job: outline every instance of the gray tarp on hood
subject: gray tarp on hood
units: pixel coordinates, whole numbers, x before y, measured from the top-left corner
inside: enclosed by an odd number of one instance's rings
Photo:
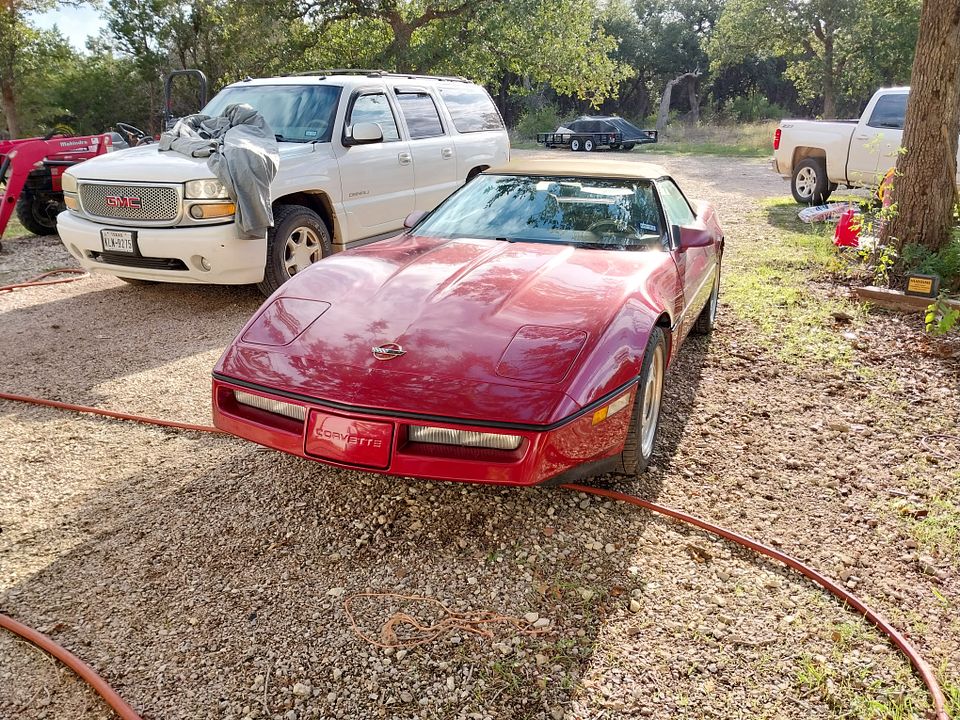
[[[208,157],[207,166],[224,185],[237,206],[236,223],[246,235],[262,236],[267,228],[274,225],[270,189],[270,185],[277,172],[279,164],[279,150],[274,132],[258,112],[247,104],[233,104],[226,107],[222,115],[215,117],[197,114],[180,119],[172,130],[162,134],[159,143],[159,151],[173,151],[194,157]]]

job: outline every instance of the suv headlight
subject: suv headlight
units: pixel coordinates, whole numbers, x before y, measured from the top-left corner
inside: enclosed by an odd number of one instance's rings
[[[185,183],[185,198],[190,199],[228,199],[229,196],[223,183],[215,179],[206,179],[189,181]]]
[[[64,192],[76,193],[78,190],[78,185],[76,177],[75,177],[68,172],[64,172],[61,177],[61,185]]]

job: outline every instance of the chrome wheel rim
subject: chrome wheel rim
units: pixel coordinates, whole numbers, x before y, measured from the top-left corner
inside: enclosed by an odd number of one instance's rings
[[[643,457],[648,458],[652,453],[660,409],[663,384],[663,370],[664,366],[662,345],[655,349],[647,378],[642,391],[641,422],[641,450]]]
[[[305,226],[296,228],[287,237],[284,250],[284,266],[287,273],[291,277],[322,257],[322,247],[319,235],[314,229]]]
[[[817,180],[817,175],[813,168],[805,167],[798,171],[795,181],[795,186],[799,195],[805,198],[811,197],[813,195]]]
[[[710,306],[709,315],[711,324],[714,322],[717,314],[718,302],[719,278],[716,278],[710,299]]]

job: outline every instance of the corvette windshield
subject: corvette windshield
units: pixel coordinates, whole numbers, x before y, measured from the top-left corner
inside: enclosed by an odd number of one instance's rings
[[[651,182],[647,180],[498,175],[480,175],[444,203],[417,227],[417,234],[438,237],[467,237],[564,244],[605,249],[663,250],[660,213]]]
[[[328,85],[311,86],[303,85],[242,85],[225,88],[204,108],[203,113],[210,116],[220,115],[229,104],[242,103],[250,105],[262,115],[276,135],[278,141],[291,142],[330,142],[334,116],[341,92],[341,87]]]

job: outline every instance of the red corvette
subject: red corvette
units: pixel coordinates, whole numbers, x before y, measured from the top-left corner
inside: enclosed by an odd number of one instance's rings
[[[723,235],[715,211],[707,204],[691,205],[671,178],[659,167],[626,161],[576,159],[526,160],[480,174],[426,216],[408,218],[408,229],[397,237],[325,258],[290,280],[268,299],[222,356],[213,373],[213,408],[216,427],[263,445],[331,465],[394,475],[513,485],[562,482],[612,471],[631,474],[645,469],[654,450],[665,371],[689,332],[710,333],[716,317]]]

